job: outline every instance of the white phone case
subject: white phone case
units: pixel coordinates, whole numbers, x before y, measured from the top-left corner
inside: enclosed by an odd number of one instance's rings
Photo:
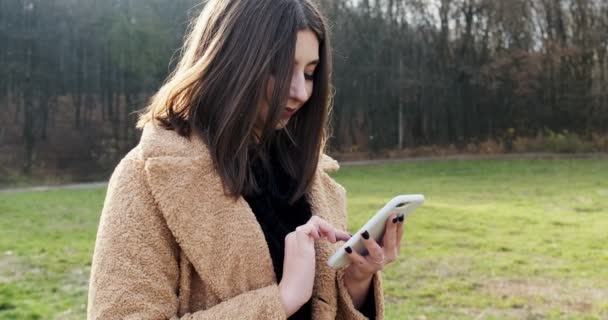
[[[346,242],[328,259],[328,265],[334,268],[339,268],[350,264],[350,259],[344,249],[349,246],[355,251],[363,255],[368,253],[361,239],[361,233],[367,230],[372,238],[378,242],[383,235],[386,224],[386,220],[391,214],[395,213],[402,214],[406,217],[424,202],[424,196],[419,194],[417,195],[400,195],[395,197],[391,200],[380,210],[357,232]]]

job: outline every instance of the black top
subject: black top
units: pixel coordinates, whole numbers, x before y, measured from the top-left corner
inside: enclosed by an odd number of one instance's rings
[[[284,249],[284,240],[287,234],[293,231],[299,226],[305,224],[311,217],[310,205],[305,196],[297,200],[293,205],[289,205],[289,196],[297,183],[282,168],[278,162],[271,159],[270,164],[271,168],[270,173],[266,172],[260,160],[255,158],[251,161],[251,167],[257,183],[260,188],[259,192],[243,196],[248,203],[254,213],[267,241],[277,281],[281,281],[283,271]],[[311,319],[311,302],[310,300],[288,319]],[[373,320],[375,313],[375,307],[372,290],[365,304],[362,313]]]

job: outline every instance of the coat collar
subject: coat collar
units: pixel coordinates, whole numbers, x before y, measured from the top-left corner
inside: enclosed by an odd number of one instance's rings
[[[242,292],[276,283],[269,251],[263,232],[248,204],[241,196],[237,199],[224,194],[221,179],[214,168],[208,148],[201,138],[194,136],[189,139],[180,136],[176,133],[150,123],[143,130],[140,147],[145,164],[145,170],[149,185],[158,207],[167,221],[168,226],[179,245],[205,283],[207,290],[221,300],[227,299]],[[335,211],[344,207],[342,190],[324,173],[337,171],[340,165],[334,160],[323,153],[308,196],[313,214],[319,216],[338,227],[342,227]],[[327,266],[326,261],[338,246],[325,242],[316,242],[317,262],[313,314],[320,316],[315,318],[334,318],[336,305],[335,272]]]

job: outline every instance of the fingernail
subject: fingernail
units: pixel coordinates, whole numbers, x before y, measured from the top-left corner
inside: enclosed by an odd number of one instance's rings
[[[401,223],[402,222],[404,221],[404,215],[403,214],[399,216],[398,219]]]
[[[361,234],[365,240],[368,240],[369,239],[369,235],[368,231],[365,231]]]
[[[349,246],[345,248],[345,251],[349,254],[353,253],[352,252],[352,248]]]
[[[399,221],[399,216],[395,216],[397,217],[393,218],[392,222],[394,223],[398,223],[396,222]]]

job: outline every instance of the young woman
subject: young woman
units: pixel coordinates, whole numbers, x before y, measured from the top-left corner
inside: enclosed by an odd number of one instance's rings
[[[342,241],[347,240],[345,190],[326,173],[338,170],[338,164],[323,153],[330,106],[331,53],[325,22],[316,7],[308,0],[211,0],[206,5],[190,31],[178,66],[152,100],[139,122],[143,130],[141,141],[118,165],[110,181],[99,226],[91,273],[88,307],[88,319],[375,319],[384,318],[382,284],[378,271],[397,258],[403,231],[403,217],[394,216],[389,219],[383,241],[364,240],[370,254],[363,256],[347,249],[353,263],[336,271],[325,263]]]

